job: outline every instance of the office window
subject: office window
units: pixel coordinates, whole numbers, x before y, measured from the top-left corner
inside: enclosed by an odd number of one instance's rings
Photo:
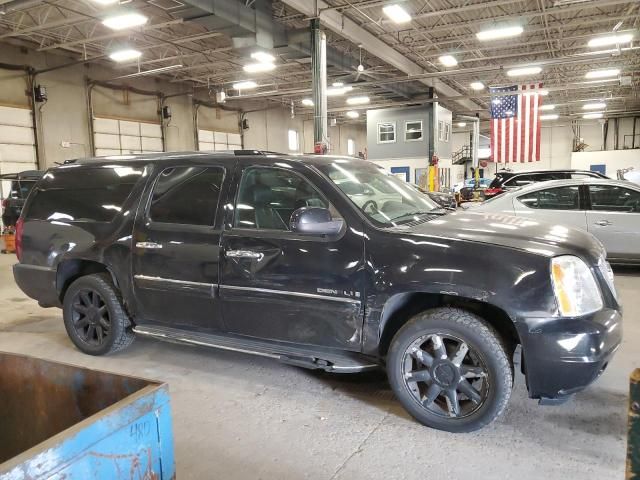
[[[396,126],[395,122],[382,122],[377,124],[378,130],[378,143],[394,143],[396,140]]]
[[[355,154],[355,143],[353,139],[349,138],[347,141],[347,154],[351,156],[354,156]]]
[[[422,121],[406,121],[405,124],[405,141],[419,141],[423,139],[423,125]]]
[[[288,147],[290,151],[298,151],[299,149],[299,139],[298,132],[295,130],[290,129],[289,131],[288,129]]]

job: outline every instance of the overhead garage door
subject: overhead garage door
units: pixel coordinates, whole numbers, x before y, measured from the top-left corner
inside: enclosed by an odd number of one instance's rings
[[[95,155],[100,156],[133,154],[140,153],[154,153],[163,151],[162,138],[162,129],[160,124],[130,120],[96,117],[93,121]]]
[[[241,150],[242,148],[240,134],[235,133],[219,132],[210,130],[200,129],[198,131],[198,147],[199,151],[213,151],[236,150]]]
[[[28,107],[0,106],[0,174],[11,173],[37,169],[34,129],[31,111]],[[2,182],[2,198],[6,195],[10,186],[10,182]]]

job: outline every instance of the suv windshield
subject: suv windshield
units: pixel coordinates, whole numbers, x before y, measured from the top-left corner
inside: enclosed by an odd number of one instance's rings
[[[344,159],[337,159],[332,163],[320,166],[319,169],[333,181],[367,217],[377,224],[385,226],[394,226],[420,220],[420,216],[443,210],[438,204],[405,182],[392,175],[388,174],[381,168],[373,164],[360,161],[356,162]]]

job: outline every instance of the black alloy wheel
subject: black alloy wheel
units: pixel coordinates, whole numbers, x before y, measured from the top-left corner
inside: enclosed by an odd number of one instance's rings
[[[488,372],[478,355],[466,342],[451,335],[435,333],[419,337],[406,350],[403,361],[405,386],[419,404],[436,415],[447,417],[465,417],[477,411],[485,402],[489,392]]]
[[[111,324],[110,315],[105,301],[97,291],[90,289],[83,289],[77,292],[72,302],[72,323],[79,338],[90,345],[97,346],[102,346],[110,334],[111,328]]]

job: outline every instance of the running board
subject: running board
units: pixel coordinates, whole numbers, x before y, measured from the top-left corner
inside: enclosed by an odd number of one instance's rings
[[[379,368],[378,363],[356,352],[338,351],[316,347],[301,347],[274,341],[262,340],[234,335],[216,334],[205,334],[158,326],[140,325],[133,328],[134,332],[139,335],[151,337],[175,343],[202,346],[245,353],[277,359],[281,362],[309,369],[321,369],[329,372],[346,373],[354,373]]]

